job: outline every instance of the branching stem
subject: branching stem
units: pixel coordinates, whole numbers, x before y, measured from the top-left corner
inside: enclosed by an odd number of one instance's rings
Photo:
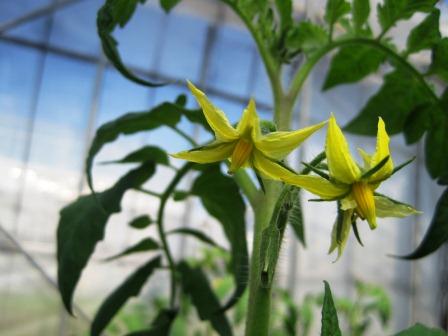
[[[188,162],[183,166],[178,171],[172,180],[163,193],[160,198],[160,203],[157,218],[157,227],[161,242],[164,253],[167,259],[170,272],[171,281],[170,282],[170,304],[171,308],[175,308],[176,294],[177,287],[176,284],[176,266],[168,243],[166,238],[166,234],[164,228],[164,212],[166,204],[169,198],[176,188],[178,184],[181,180],[189,171],[192,167],[193,163]]]
[[[390,48],[377,40],[374,40],[366,38],[350,38],[348,39],[341,39],[328,44],[317,51],[303,64],[297,72],[292,81],[289,91],[287,95],[291,100],[295,101],[306,79],[313,68],[320,60],[324,56],[329,52],[337,48],[348,45],[366,45],[376,49],[382,52],[395,61],[418,80],[424,90],[432,100],[436,101],[440,100],[426,81],[423,75],[411,64],[407,60]]]

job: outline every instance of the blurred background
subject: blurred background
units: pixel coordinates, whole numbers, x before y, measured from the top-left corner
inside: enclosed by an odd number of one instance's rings
[[[120,251],[152,232],[153,227],[135,233],[125,224],[135,217],[144,214],[156,215],[157,199],[130,191],[125,196],[122,213],[113,216],[107,230],[105,239],[98,247],[92,260],[84,271],[75,296],[77,318],[73,319],[64,312],[56,287],[55,235],[59,210],[83,192],[88,192],[83,171],[85,157],[93,135],[98,126],[127,112],[145,110],[165,100],[173,101],[178,94],[187,93],[184,80],[188,79],[199,85],[220,108],[236,121],[249,98],[254,96],[260,115],[270,119],[272,102],[268,80],[254,44],[239,20],[218,0],[185,0],[168,15],[161,10],[157,1],[149,1],[139,9],[125,29],[116,32],[124,62],[140,75],[160,81],[174,80],[176,84],[154,89],[143,88],[124,79],[104,59],[96,32],[95,17],[102,0],[0,0],[0,177],[0,335],[82,335],[103,298],[145,259],[137,255],[107,264],[103,259]],[[392,318],[385,330],[391,333],[418,321],[435,326],[447,320],[442,305],[447,296],[447,248],[443,249],[423,260],[410,262],[393,259],[388,254],[406,254],[418,244],[429,222],[440,191],[427,175],[420,154],[420,146],[406,146],[401,135],[392,139],[392,155],[398,164],[417,154],[417,160],[382,186],[382,191],[394,198],[410,203],[423,212],[421,216],[398,220],[382,219],[377,230],[372,233],[363,222],[360,231],[365,247],[359,246],[351,236],[343,258],[333,264],[334,257],[326,254],[336,210],[333,204],[307,203],[305,208],[307,248],[300,246],[292,232],[287,232],[277,275],[281,287],[288,290],[295,302],[300,303],[307,294],[321,292],[323,278],[329,281],[336,296],[350,298],[355,296],[355,282],[359,280],[380,285],[390,297],[393,310]],[[296,109],[295,128],[324,120],[333,111],[341,124],[351,120],[381,83],[381,77],[370,76],[360,84],[342,86],[324,93],[320,91],[329,60],[323,60],[309,78]],[[144,144],[159,145],[171,152],[189,148],[188,144],[168,130],[161,129],[148,135],[123,137],[104,148],[96,162],[120,158]],[[205,214],[197,200],[192,199],[185,203],[170,203],[167,222],[170,227],[192,226],[201,229],[225,243],[219,226]],[[290,157],[290,164],[295,168],[320,152],[326,132],[322,131],[312,137],[301,150]],[[296,19],[322,20],[325,1],[295,0]],[[108,187],[129,168],[97,165],[93,171],[96,190]],[[203,246],[198,243],[176,237],[169,240],[177,257],[201,255]],[[135,303],[148,301],[166,288],[162,273]],[[151,190],[160,191],[173,171],[161,169],[149,183]],[[359,146],[373,152],[375,138],[350,136],[352,150]],[[405,44],[409,23],[402,23],[392,32],[399,45]],[[185,122],[182,129],[200,141],[207,140],[207,135]],[[448,35],[448,4],[441,1],[442,34]],[[430,56],[420,52],[413,60],[424,67]],[[385,333],[377,324],[368,334],[381,335]],[[249,220],[248,240],[251,245],[252,228]],[[195,107],[194,102],[189,95],[188,106]],[[422,19],[416,14],[411,21],[418,22]],[[305,193],[304,201],[314,197]]]

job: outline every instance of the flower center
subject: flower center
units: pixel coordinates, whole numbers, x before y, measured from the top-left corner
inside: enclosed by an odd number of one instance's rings
[[[231,164],[229,169],[229,173],[233,173],[245,164],[248,159],[252,153],[253,145],[252,143],[242,138],[240,139],[239,139],[233,151],[231,158]]]
[[[376,229],[376,221],[375,204],[372,190],[367,183],[363,182],[358,182],[352,185],[352,194],[357,204],[356,212],[357,212],[359,216],[363,219],[367,219],[371,229]]]

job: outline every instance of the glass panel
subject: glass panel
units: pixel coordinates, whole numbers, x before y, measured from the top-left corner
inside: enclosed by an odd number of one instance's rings
[[[97,34],[96,21],[97,10],[105,2],[101,0],[89,0],[73,4],[56,11],[53,19],[52,28],[52,32],[50,38],[50,44],[59,47],[91,55],[99,55],[99,39]]]
[[[160,54],[160,66],[157,70],[167,75],[175,78],[188,79],[192,81],[198,81],[201,74],[204,54],[204,48],[207,24],[205,21],[190,17],[171,14],[168,17],[168,23],[166,27],[166,37],[163,43],[163,49]]]
[[[15,1],[0,1],[0,21],[8,22],[11,20],[19,18],[40,8],[42,8],[52,3],[52,0],[19,0]],[[29,21],[7,31],[6,35],[11,36],[18,37],[37,42],[43,42],[45,39],[45,34],[48,24],[48,16],[45,16]]]
[[[207,72],[207,84],[211,87],[233,94],[240,96],[247,95],[249,77],[251,65],[253,44],[247,32],[241,30],[230,26],[220,26],[217,32],[216,40],[212,49],[210,61],[210,67]]]
[[[38,104],[31,149],[29,168],[24,177],[26,182],[24,191],[22,212],[19,223],[19,229],[23,239],[46,241],[53,241],[55,228],[59,215],[60,207],[70,199],[75,197],[79,183],[84,160],[86,120],[90,109],[95,72],[94,65],[57,56],[49,55],[46,59],[42,84]]]

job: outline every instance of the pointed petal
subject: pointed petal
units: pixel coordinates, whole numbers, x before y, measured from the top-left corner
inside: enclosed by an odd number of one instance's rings
[[[370,164],[372,157],[371,155],[370,155],[362,149],[361,148],[357,148],[358,152],[360,155],[362,159],[364,164],[364,168],[365,170],[369,170],[371,168]]]
[[[385,217],[394,217],[403,218],[412,215],[420,214],[423,213],[414,208],[410,205],[392,200],[386,197],[380,196],[374,196],[375,203],[376,209],[376,216],[384,218]]]
[[[198,103],[202,109],[205,117],[208,123],[215,133],[217,139],[221,141],[230,141],[235,140],[238,136],[237,132],[231,125],[229,121],[223,112],[214,106],[209,100],[205,94],[188,81],[188,86],[192,93],[195,97]]]
[[[325,125],[328,121],[325,121],[318,124],[312,125],[308,127],[294,131],[288,132],[273,132],[261,137],[254,145],[267,156],[273,159],[279,160],[282,159],[298,146],[311,135]]]
[[[331,115],[329,123],[326,141],[326,154],[330,175],[339,181],[350,184],[356,181],[361,176],[361,172],[358,166],[351,156],[347,142],[341,130],[337,124],[335,117]]]
[[[232,153],[235,146],[235,142],[229,142],[225,143],[217,143],[195,149],[194,149],[173,154],[170,154],[171,157],[182,159],[193,162],[200,163],[209,163],[221,161],[231,156]]]
[[[267,157],[261,152],[257,150],[254,150],[253,155],[253,164],[255,169],[264,177],[276,180],[280,180],[284,181],[294,176],[295,174],[280,164],[272,160]]]
[[[325,179],[319,176],[291,174],[288,178],[284,180],[286,183],[294,185],[304,189],[326,200],[331,200],[340,197],[345,194],[349,191],[349,186],[341,185],[336,185]]]
[[[370,185],[364,182],[359,182],[352,185],[351,194],[357,204],[356,212],[363,218],[367,220],[371,229],[373,230],[377,227],[376,220],[376,215],[374,198],[373,191]]]
[[[240,136],[253,136],[254,139],[258,138],[261,134],[260,129],[260,122],[259,117],[256,111],[256,105],[254,100],[250,98],[248,105],[244,111],[240,120],[237,126],[237,131]]]
[[[329,254],[333,252],[337,248],[338,252],[338,256],[334,262],[338,261],[342,254],[345,248],[351,229],[351,218],[354,210],[348,210],[346,211],[341,211],[338,216],[332,230],[331,238],[331,242],[329,250]]]
[[[381,117],[379,118],[378,125],[377,138],[376,151],[371,159],[370,166],[373,167],[386,157],[389,156],[389,159],[383,167],[377,172],[368,179],[372,181],[379,180],[383,180],[391,175],[393,168],[393,162],[390,156],[389,144],[390,140],[385,128],[385,124]]]

